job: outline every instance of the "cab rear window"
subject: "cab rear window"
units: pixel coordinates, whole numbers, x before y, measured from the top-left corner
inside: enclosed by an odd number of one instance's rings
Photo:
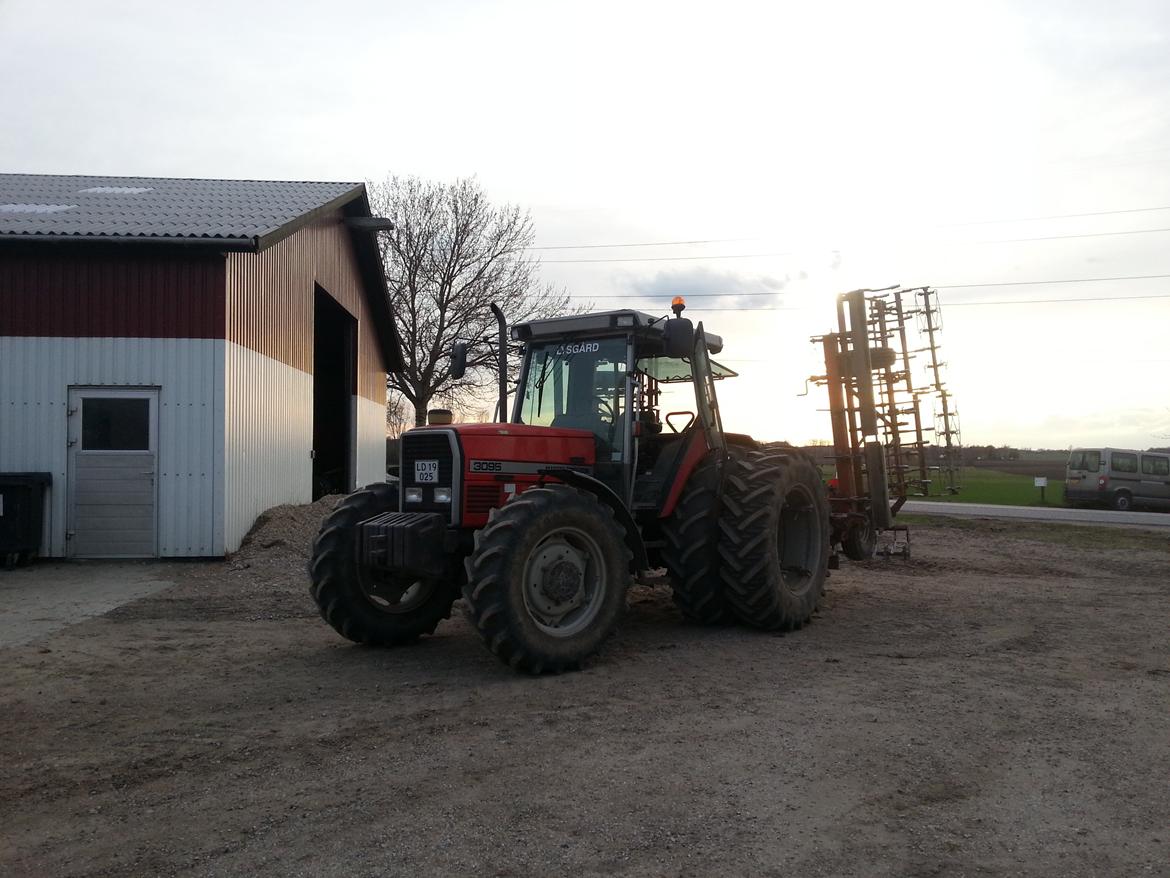
[[[1099,450],[1076,450],[1071,453],[1068,464],[1068,468],[1072,470],[1077,470],[1098,471],[1100,468],[1101,454]]]

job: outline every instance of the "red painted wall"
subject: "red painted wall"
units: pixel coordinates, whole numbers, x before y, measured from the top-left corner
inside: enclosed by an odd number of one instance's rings
[[[59,245],[54,248],[22,249],[14,252],[0,248],[0,335],[19,336],[81,337],[223,338],[225,325],[225,268],[222,253],[143,253],[139,248],[125,248],[123,252]]]

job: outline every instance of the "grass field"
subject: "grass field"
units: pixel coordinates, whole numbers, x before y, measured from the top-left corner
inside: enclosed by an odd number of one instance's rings
[[[946,494],[938,495],[933,485],[931,497],[915,497],[911,499],[1027,506],[1049,505],[1059,506],[1064,504],[1064,485],[1062,481],[1050,478],[1045,493],[1045,503],[1041,505],[1039,488],[1034,487],[1033,476],[1010,473],[987,469],[967,467],[963,469],[960,493],[954,495]]]

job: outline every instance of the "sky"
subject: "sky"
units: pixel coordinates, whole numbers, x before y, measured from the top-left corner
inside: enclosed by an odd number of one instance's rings
[[[531,209],[544,277],[581,302],[664,313],[673,294],[688,296],[689,314],[726,340],[721,359],[741,374],[718,387],[727,428],[800,443],[829,435],[824,389],[804,395],[806,377],[825,371],[810,337],[833,329],[836,294],[860,287],[933,285],[941,291],[947,386],[959,408],[964,443],[1064,448],[1074,445],[1170,445],[1170,5],[1163,2],[830,2],[822,3],[480,2],[190,3],[0,0],[0,170],[15,172],[378,181],[393,173],[445,180],[474,174],[493,199]]]

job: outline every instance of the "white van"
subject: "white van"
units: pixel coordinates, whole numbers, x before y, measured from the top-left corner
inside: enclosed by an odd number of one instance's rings
[[[1072,449],[1066,470],[1065,492],[1066,500],[1069,504],[1086,503],[1109,506],[1118,510],[1128,510],[1141,506],[1157,508],[1170,508],[1170,454],[1111,448]]]

